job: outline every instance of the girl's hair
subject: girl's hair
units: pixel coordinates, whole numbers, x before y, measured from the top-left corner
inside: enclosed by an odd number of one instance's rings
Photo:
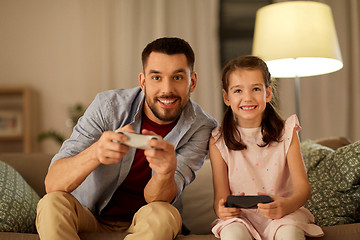
[[[270,73],[266,64],[263,60],[255,56],[245,55],[247,56],[241,56],[228,62],[224,67],[222,71],[222,88],[228,93],[229,81],[230,74],[239,69],[261,70],[266,88],[270,86],[273,92],[274,86],[272,82]],[[272,97],[272,101],[266,103],[266,107],[262,117],[261,130],[264,144],[258,145],[263,148],[273,141],[280,142],[283,133],[284,121],[275,106]],[[239,130],[237,128],[237,124],[231,108],[229,105],[225,112],[221,128],[221,134],[224,138],[227,147],[232,150],[242,150],[247,148],[245,144],[242,142]]]

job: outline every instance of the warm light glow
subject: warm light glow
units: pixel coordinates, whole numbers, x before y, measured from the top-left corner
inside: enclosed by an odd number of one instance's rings
[[[270,72],[273,77],[282,78],[290,78],[298,76],[301,77],[311,76],[324,74],[334,72],[342,68],[343,66],[342,62],[336,59],[324,58],[318,58],[312,57],[314,58],[291,58],[274,60],[266,61]]]
[[[282,78],[310,76],[324,74],[336,71],[343,67],[342,59],[335,28],[331,10],[329,6],[323,3],[308,1],[290,1],[278,3],[268,5],[258,10],[256,16],[255,29],[252,54],[260,57],[267,62],[271,75],[274,77]]]

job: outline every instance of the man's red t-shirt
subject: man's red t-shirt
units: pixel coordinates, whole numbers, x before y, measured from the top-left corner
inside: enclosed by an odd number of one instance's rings
[[[103,218],[109,220],[126,221],[131,222],[134,214],[137,212],[140,207],[147,204],[144,198],[144,189],[152,175],[152,171],[147,160],[145,159],[144,150],[137,149],[135,155],[134,160],[129,173],[123,182],[115,192],[109,203],[99,215]],[[150,130],[163,137],[167,135],[175,125],[176,121],[172,123],[164,125],[160,125],[152,121],[143,113],[142,129]]]

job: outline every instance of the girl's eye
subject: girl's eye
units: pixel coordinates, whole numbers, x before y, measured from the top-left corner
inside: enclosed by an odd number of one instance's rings
[[[236,89],[235,88],[234,93],[241,93],[243,91],[240,89]]]
[[[261,89],[257,87],[252,90],[254,91],[261,91]]]

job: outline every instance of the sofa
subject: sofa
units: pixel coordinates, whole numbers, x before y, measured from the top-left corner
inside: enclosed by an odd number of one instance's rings
[[[360,239],[360,142],[351,143],[345,138],[329,138],[315,141],[307,140],[303,142],[301,148],[309,179],[313,192],[306,206],[312,211],[315,216],[318,225],[322,226],[325,236],[318,238],[307,238],[307,239],[330,240]],[[39,239],[34,224],[37,202],[45,193],[44,180],[52,155],[41,153],[24,154],[20,153],[0,153],[0,239],[13,240],[13,239],[34,240]],[[184,210],[183,215],[183,223],[187,230],[175,240],[216,240],[211,231],[211,223],[216,217],[213,208],[213,193],[210,161],[206,159],[203,166],[198,172],[195,181],[186,188],[183,195]],[[80,233],[81,240],[109,239],[122,239],[127,233]],[[339,183],[339,186],[331,186]],[[338,166],[334,163],[341,164]]]

